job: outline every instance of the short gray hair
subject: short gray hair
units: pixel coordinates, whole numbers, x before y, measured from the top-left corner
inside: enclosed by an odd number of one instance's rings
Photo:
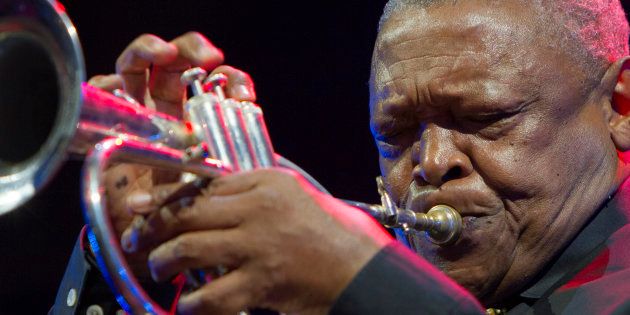
[[[560,40],[565,43],[560,45],[565,47],[567,43],[578,43],[582,50],[576,57],[590,56],[589,60],[581,60],[582,63],[592,75],[600,74],[612,63],[618,59],[629,54],[628,42],[629,28],[625,13],[619,0],[520,0],[526,5],[536,8],[556,25],[562,25]],[[448,4],[457,4],[458,0],[390,0],[386,5],[379,26],[379,30],[384,23],[393,13],[410,7],[425,8],[433,5]],[[487,0],[491,2],[496,0]]]

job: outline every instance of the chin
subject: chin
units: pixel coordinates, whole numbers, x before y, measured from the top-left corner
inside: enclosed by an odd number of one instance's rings
[[[431,243],[424,233],[413,233],[409,238],[412,246],[419,255],[437,267],[483,302],[489,295],[493,295],[499,284],[506,274],[511,264],[515,242],[513,238],[497,232],[498,224],[490,224],[493,220],[483,220],[483,218],[465,217],[462,235],[455,244],[443,247]],[[478,221],[483,221],[483,224]]]

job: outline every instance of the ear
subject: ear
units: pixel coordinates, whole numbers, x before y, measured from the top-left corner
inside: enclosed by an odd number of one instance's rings
[[[604,90],[604,95],[606,95],[606,101],[603,105],[609,125],[612,140],[619,151],[623,152],[630,150],[630,56],[620,59],[611,65],[602,79],[601,86]]]

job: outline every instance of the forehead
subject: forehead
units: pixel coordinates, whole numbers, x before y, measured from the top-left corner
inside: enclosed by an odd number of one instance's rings
[[[530,3],[526,7],[521,1],[511,0],[493,2],[478,0],[468,0],[449,5],[448,4],[434,5],[424,8],[411,5],[402,10],[394,11],[381,27],[377,44],[377,48],[391,49],[400,44],[411,40],[420,40],[424,37],[430,37],[443,36],[442,41],[458,39],[469,44],[483,45],[485,47],[498,49],[505,45],[530,42],[534,39],[548,35],[544,10]],[[438,40],[430,44],[441,44]]]
[[[537,86],[539,80],[553,70],[556,75],[563,73],[571,68],[565,55],[554,50],[548,43],[551,36],[537,14],[536,10],[519,5],[519,1],[507,1],[489,6],[486,1],[463,1],[456,5],[446,5],[434,6],[424,9],[412,8],[393,13],[383,25],[375,49],[372,73],[372,92],[380,93],[384,91],[417,89],[431,85],[468,87],[484,90],[490,93],[496,92],[496,85],[511,85],[517,89],[523,90]],[[555,66],[559,69],[550,69],[550,60],[554,60]],[[476,81],[479,86],[471,86],[470,81]]]

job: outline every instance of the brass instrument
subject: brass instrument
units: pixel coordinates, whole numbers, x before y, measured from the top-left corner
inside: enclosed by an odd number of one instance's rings
[[[167,314],[144,291],[128,267],[111,223],[104,198],[103,172],[109,163],[135,163],[213,178],[235,171],[263,167],[279,166],[295,170],[322,191],[326,190],[310,176],[291,162],[274,153],[260,108],[254,104],[225,98],[221,90],[226,78],[220,75],[207,78],[202,69],[192,69],[183,74],[182,80],[191,85],[194,96],[187,101],[185,108],[192,130],[183,122],[170,116],[153,111],[125,99],[86,85],[83,56],[76,31],[61,5],[51,0],[0,0],[0,142],[0,215],[14,210],[33,196],[53,175],[68,154],[86,154],[82,185],[85,216],[91,229],[90,244],[105,274],[110,278],[114,289],[123,299],[118,299],[126,310],[133,313]],[[397,208],[379,179],[378,184],[382,205],[373,205],[351,201],[345,202],[364,211],[386,226],[404,231],[424,231],[435,244],[447,245],[457,240],[461,231],[461,218],[456,210],[446,205],[435,206],[425,214]],[[43,132],[22,131],[23,126],[42,125]]]

